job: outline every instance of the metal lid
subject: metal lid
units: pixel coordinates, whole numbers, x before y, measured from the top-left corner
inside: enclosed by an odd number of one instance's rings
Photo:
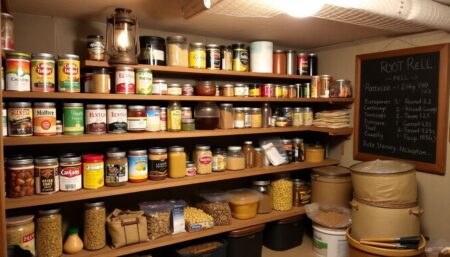
[[[294,179],[293,182],[295,186],[301,186],[306,185],[306,182],[300,179]]]
[[[74,54],[60,54],[62,55],[58,55],[58,59],[68,59],[75,60],[79,60],[79,56]]]
[[[12,57],[16,57],[29,59],[30,58],[30,54],[26,53],[16,52],[7,52],[6,55],[7,58]]]
[[[242,149],[242,147],[240,146],[228,146],[228,151],[241,151]]]
[[[81,156],[79,156],[73,153],[66,153],[68,154],[61,155],[60,158],[60,162],[81,162]]]
[[[312,108],[310,107],[306,107],[304,108],[305,112],[312,112]]]
[[[186,124],[195,123],[195,119],[191,118],[185,118],[187,119],[182,119],[181,122],[182,124]]]
[[[136,72],[151,72],[151,69],[149,68],[138,68],[137,67]]]
[[[224,103],[220,104],[220,108],[221,107],[225,108],[228,107],[232,108],[233,106],[233,104],[229,103]]]
[[[195,167],[196,167],[196,164],[194,162],[190,161],[186,161],[186,167],[190,168]]]
[[[285,53],[296,53],[296,50],[291,49],[289,49],[285,51],[287,52]]]
[[[235,107],[234,110],[237,111],[242,111],[245,109],[241,107]]]
[[[145,149],[130,149],[129,151],[128,149],[128,154],[134,154],[141,155],[145,155],[147,154],[147,150]]]
[[[236,44],[232,44],[232,48],[245,48],[245,43],[234,43]]]
[[[140,36],[139,39],[141,47],[147,47],[147,45],[156,44],[165,44],[165,39],[160,37],[154,36]]]
[[[254,108],[251,108],[252,111],[261,111],[261,108],[256,108],[258,107]]]
[[[166,84],[166,80],[158,79],[157,80],[153,80],[153,84],[154,83]]]
[[[225,85],[221,85],[221,87],[226,88],[232,88],[235,86],[232,84],[223,84]]]
[[[11,107],[16,107],[14,108],[23,107],[31,107],[31,103],[29,102],[12,102],[8,103],[8,106]]]
[[[414,171],[414,167],[412,164],[405,162],[394,160],[376,160],[372,161],[364,162],[353,165],[350,168],[351,172],[371,174],[393,174]]]
[[[350,176],[350,171],[348,168],[340,166],[324,166],[326,167],[322,167],[314,168],[312,173],[324,176],[330,176],[334,177],[339,176]]]
[[[87,104],[86,107],[88,109],[105,109],[105,105],[103,104]]]
[[[304,109],[300,107],[296,107],[292,110],[294,110],[294,112],[302,112],[303,110]]]
[[[262,152],[265,150],[261,149],[263,148],[257,147],[253,149],[257,152]]]
[[[83,103],[64,103],[64,105],[62,106],[67,107],[83,107]]]
[[[299,142],[303,142],[304,140],[301,138],[295,138],[291,140],[295,143]]]
[[[309,56],[316,56],[316,53],[310,53]]]
[[[108,109],[126,109],[127,106],[126,105],[118,104],[110,104],[112,105],[108,105]]]
[[[196,145],[196,150],[210,150],[210,146],[208,145]]]
[[[281,140],[283,144],[287,144],[292,143],[292,140],[290,139],[283,139]]]
[[[285,117],[277,117],[276,120],[281,121],[287,121],[287,118]]]
[[[124,158],[126,156],[126,152],[124,151],[115,151],[111,152],[107,152],[107,157],[116,158]]]
[[[320,76],[322,78],[330,78],[333,76],[325,74]]]
[[[29,158],[25,157],[18,157],[14,158],[8,158],[7,163],[9,165],[28,165],[28,164],[32,165],[33,164],[33,160],[30,156]]]
[[[161,108],[158,106],[148,106],[147,105],[146,110],[158,110]]]
[[[36,102],[35,104],[34,102],[34,107],[54,107],[55,105],[55,103],[53,102]]]
[[[252,145],[254,143],[251,141],[244,141],[244,144],[248,145]]]
[[[167,86],[169,87],[181,87],[181,85],[177,83],[172,83]]]
[[[34,53],[30,56],[32,56],[32,59],[41,59],[50,60],[54,60],[54,55],[49,53]]]
[[[209,85],[216,85],[216,82],[214,81],[200,81],[202,82],[197,82],[199,83],[195,86],[199,86],[202,85],[200,86]]]
[[[143,105],[131,105],[127,107],[129,108],[127,109],[132,110],[145,110],[145,106]]]
[[[167,37],[167,42],[170,43],[186,43],[187,39],[185,36],[177,35],[173,35],[175,36],[171,36]]]
[[[121,71],[134,71],[134,68],[130,66],[119,66],[115,67],[116,71],[118,70]]]
[[[261,186],[266,186],[270,185],[270,181],[268,180],[258,180],[256,181],[252,181],[253,186],[254,185]]]
[[[202,48],[206,47],[205,46],[202,42],[194,42],[190,44],[191,47]]]
[[[307,54],[303,52],[296,54],[299,56],[306,56]]]
[[[282,110],[292,110],[292,108],[290,107],[283,107]]]
[[[158,147],[153,147],[149,149],[150,154],[154,154],[167,153],[167,149],[166,148]]]
[[[171,146],[169,149],[170,152],[184,152],[184,147],[180,146]]]
[[[288,86],[291,88],[296,88],[296,85],[292,84]]]
[[[285,53],[286,51],[285,50],[277,49],[273,51],[275,52],[273,53]]]
[[[36,158],[34,159],[36,160],[34,160],[36,164],[51,164],[58,163],[58,158],[53,156],[41,156]]]
[[[167,107],[160,107],[160,109],[162,112],[167,110]]]
[[[270,83],[265,83],[264,86],[274,86],[274,84]]]
[[[208,48],[219,48],[219,45],[217,44],[209,44],[205,46]]]
[[[10,217],[6,218],[6,225],[9,226],[18,226],[27,224],[33,222],[34,218],[34,215],[24,215],[22,216],[18,216]]]
[[[60,120],[56,120],[56,124],[58,125],[62,125],[62,121]]]
[[[47,215],[58,214],[60,212],[60,208],[54,208],[56,209],[52,209],[40,210],[38,211],[39,215]]]
[[[10,14],[5,12],[1,12],[1,16],[7,17],[12,19],[14,17]]]
[[[191,107],[182,107],[181,110],[186,111],[191,110]]]
[[[247,85],[242,83],[238,83],[234,86],[237,87],[247,87]]]
[[[100,68],[96,68],[93,72],[95,74],[109,74],[109,69],[104,67]]]
[[[84,204],[85,208],[101,207],[104,207],[105,204],[104,201],[100,201],[98,202],[94,202],[86,203]]]
[[[243,107],[244,111],[250,111],[252,109],[249,107]]]

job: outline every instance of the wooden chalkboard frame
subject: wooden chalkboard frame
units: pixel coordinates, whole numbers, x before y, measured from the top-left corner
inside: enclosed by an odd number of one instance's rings
[[[448,97],[449,53],[449,44],[434,45],[383,52],[359,55],[356,56],[355,87],[355,102],[354,121],[355,125],[354,134],[354,159],[366,161],[377,159],[399,159],[394,157],[371,154],[359,151],[359,141],[360,120],[359,122],[361,103],[360,95],[361,85],[361,68],[362,62],[366,60],[405,56],[424,53],[435,53],[439,52],[439,58],[440,62],[439,71],[438,108],[437,115],[437,126],[436,149],[436,159],[435,163],[427,163],[418,161],[404,160],[414,164],[417,170],[437,174],[444,175],[446,166],[446,156],[448,113]]]

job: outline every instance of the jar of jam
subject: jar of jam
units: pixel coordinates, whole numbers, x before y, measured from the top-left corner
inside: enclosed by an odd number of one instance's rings
[[[132,149],[128,151],[128,161],[129,181],[133,183],[137,183],[144,182],[147,180],[148,176],[148,164],[147,151],[144,149]]]
[[[189,68],[205,69],[206,67],[206,54],[205,45],[200,42],[190,43],[189,60]]]
[[[265,84],[262,86],[261,95],[263,97],[274,97],[275,95],[275,86],[272,84]]]
[[[130,105],[129,107],[128,105],[127,122],[127,128],[128,132],[134,132],[138,133],[141,132],[145,132],[145,131],[147,127],[147,115],[145,110],[145,106],[141,105]]]
[[[152,90],[152,95],[166,95],[167,93],[168,88],[167,83],[165,80],[155,80],[153,81]]]
[[[220,87],[220,95],[223,96],[230,97],[234,96],[234,85],[232,84],[225,84],[221,86]]]
[[[195,88],[195,94],[201,96],[215,96],[216,94],[216,83],[212,81],[202,81],[197,84]]]
[[[36,194],[51,194],[55,193],[59,191],[59,181],[58,162],[58,158],[50,156],[43,156],[35,159],[35,188]]]
[[[193,96],[194,94],[194,86],[192,84],[186,83],[187,84],[182,84],[181,88],[182,90],[182,95],[185,96]]]
[[[165,148],[158,147],[154,147],[149,149],[149,157],[148,155],[149,161],[149,179],[152,180],[162,180],[166,178],[167,178],[168,172],[168,158],[167,149]]]
[[[173,84],[169,84],[167,88],[167,95],[180,96],[182,95],[182,90],[181,85],[176,83],[171,83]]]
[[[285,117],[276,117],[275,126],[278,127],[287,127],[288,125],[288,119]]]
[[[115,93],[118,94],[135,94],[136,92],[135,72],[133,67],[125,66],[118,66],[117,68],[116,66],[115,77]]]
[[[252,97],[260,97],[261,93],[260,92],[260,85],[256,84],[250,84],[249,87],[249,96]]]
[[[82,164],[80,156],[72,153],[68,153],[60,156],[59,173],[59,183],[60,191],[74,191],[78,190],[82,188]]]
[[[105,170],[105,182],[106,186],[121,186],[125,185],[128,181],[128,160],[125,151],[113,151],[107,153],[106,165]],[[145,174],[145,180],[147,177]]]
[[[33,159],[30,157],[25,157],[23,158],[9,158],[6,163],[6,176],[7,192],[7,196],[12,198],[26,196],[30,196],[34,194],[34,170]]]

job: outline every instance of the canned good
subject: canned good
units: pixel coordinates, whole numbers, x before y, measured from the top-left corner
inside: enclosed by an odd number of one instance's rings
[[[31,67],[31,75],[32,91],[41,92],[55,92],[55,62],[53,54],[43,53],[32,54]]]
[[[308,57],[306,53],[299,53],[297,56],[297,74],[300,75],[309,75]]]
[[[233,66],[232,64],[233,71],[248,71],[249,57],[248,51],[244,44],[242,43],[232,44],[233,54]]]
[[[222,45],[221,47],[220,45],[221,66],[221,69],[224,70],[232,70],[233,62],[233,52],[231,47],[229,46]]]
[[[147,180],[148,174],[148,164],[147,151],[144,149],[133,149],[128,151],[128,155],[129,175],[129,181],[133,183],[137,183],[144,182]]]
[[[145,131],[147,126],[147,115],[145,110],[145,106],[141,105],[130,105],[129,107],[128,105],[127,120],[127,131],[129,132],[133,132],[137,133]]]
[[[107,128],[106,113],[105,105],[103,104],[87,104],[86,107],[85,117],[86,123],[86,133],[91,134],[102,134],[107,132]]]
[[[65,154],[60,157],[59,172],[59,181],[60,191],[74,191],[78,190],[82,188],[82,168],[81,157],[74,154]]]
[[[318,59],[316,54],[314,53],[310,53],[308,57],[308,62],[309,74],[307,75],[314,76],[318,74]]]
[[[167,93],[167,88],[168,90],[167,84],[165,80],[154,80],[153,85],[152,95],[166,95]]]
[[[111,133],[123,133],[127,132],[127,112],[126,105],[116,104],[112,105],[108,105],[107,114],[107,124],[108,132]]]
[[[189,67],[192,68],[205,69],[206,67],[206,52],[204,44],[200,42],[190,43],[189,60]]]
[[[249,96],[252,97],[259,97],[261,94],[260,89],[260,85],[256,84],[250,84],[249,89]]]
[[[30,55],[25,53],[14,52],[10,52],[6,54],[6,90],[11,91],[31,91],[30,75]]]
[[[31,103],[27,102],[10,102],[9,105],[7,117],[8,119],[8,136],[33,136],[33,125],[32,120],[33,114],[31,106]]]
[[[219,70],[221,67],[221,59],[219,45],[213,44],[208,44],[206,47],[206,68],[208,69],[215,70]]]
[[[111,151],[107,153],[105,169],[105,182],[107,186],[120,186],[125,185],[128,181],[128,162],[125,151]]]
[[[58,55],[58,88],[59,92],[76,93],[80,93],[80,65],[79,56],[71,54]]]
[[[136,92],[135,73],[133,68],[132,67],[124,66],[120,66],[116,68],[115,77],[115,93],[118,94],[135,94]]]
[[[103,36],[99,35],[91,35],[87,36],[87,43],[88,59],[91,60],[97,61],[101,61],[105,60],[105,46],[103,42]]]
[[[83,104],[81,103],[64,103],[63,112],[63,133],[66,134],[83,134],[84,132],[84,111]]]
[[[287,50],[286,53],[286,73],[289,75],[296,75],[297,73],[297,58],[296,51],[294,50]]]
[[[55,193],[59,191],[59,181],[58,164],[58,160],[56,157],[48,156],[43,156],[35,159],[35,190],[36,194],[51,194]]]
[[[319,96],[319,92],[320,76],[312,76],[311,78],[310,95],[311,98],[318,98]]]
[[[180,87],[182,87],[182,95],[185,96],[193,96],[194,94],[194,86],[191,84],[184,84]]]
[[[82,156],[83,162],[83,182],[84,188],[89,189],[96,189],[100,188],[104,186],[104,156],[100,154],[87,154]]]
[[[33,114],[33,127],[34,135],[39,136],[47,136],[56,135],[56,112],[55,103],[49,102],[40,102],[34,103]]]
[[[161,130],[160,123],[161,123],[160,118],[160,107],[158,106],[147,106],[146,109],[146,121],[147,119],[146,126],[146,131],[155,132],[159,131]]]
[[[262,88],[261,96],[264,97],[274,97],[275,95],[275,86],[272,84],[264,84]]]
[[[274,88],[274,97],[278,98],[282,98],[283,96],[283,89],[281,85],[275,85]]]
[[[138,68],[136,71],[136,92],[137,94],[146,95],[151,95],[152,93],[153,76],[151,70],[148,68]]]

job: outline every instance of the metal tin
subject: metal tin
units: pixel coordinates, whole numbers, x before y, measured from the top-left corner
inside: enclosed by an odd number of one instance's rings
[[[107,132],[107,128],[106,113],[105,105],[103,104],[90,104],[86,105],[85,117],[86,125],[86,133],[91,134],[103,134]]]
[[[31,91],[42,92],[55,92],[55,64],[54,55],[46,53],[37,53],[32,55],[31,64],[31,80],[32,86]]]
[[[307,75],[313,76],[318,75],[318,59],[316,54],[314,53],[310,53],[308,56],[308,62],[309,74]]]
[[[220,50],[219,45],[213,44],[208,44],[206,47],[206,68],[208,69],[215,70],[219,70],[221,67],[221,61]]]
[[[120,66],[116,68],[115,75],[115,93],[118,94],[134,94],[136,93],[136,89],[135,74],[134,70],[132,67],[124,66]]]
[[[33,136],[33,124],[32,120],[33,114],[31,106],[31,103],[27,102],[10,102],[9,105],[7,117],[8,119],[8,136]]]
[[[20,91],[29,92],[31,88],[30,83],[31,79],[30,72],[30,55],[25,53],[14,52],[10,52],[6,54],[6,74],[5,78],[6,86],[6,90],[11,91]]]
[[[79,56],[71,54],[64,54],[58,56],[58,88],[59,92],[74,93],[80,93],[80,65]]]
[[[116,104],[112,105],[108,105],[107,114],[107,122],[108,132],[111,133],[123,133],[127,132],[127,109],[126,105]]]
[[[84,132],[84,111],[83,104],[81,103],[64,103],[63,112],[63,133],[66,134],[83,134]]]
[[[309,75],[309,70],[308,57],[306,53],[299,53],[297,56],[297,74],[300,75]]]
[[[103,42],[103,36],[99,35],[88,35],[87,38],[87,45],[88,59],[91,60],[97,61],[101,61],[105,60],[105,46]]]
[[[36,194],[51,194],[55,193],[59,191],[59,183],[58,162],[58,158],[50,156],[43,156],[35,159],[35,190]]]
[[[232,45],[233,53],[233,63],[232,67],[234,71],[248,71],[249,61],[249,55],[247,49],[243,43],[237,43]]]
[[[140,68],[136,69],[136,92],[137,94],[146,95],[151,95],[152,91],[153,77],[151,69],[147,68]]]
[[[297,73],[297,60],[296,51],[294,50],[287,50],[286,53],[286,73],[289,75],[296,75]]]
[[[147,122],[146,131],[155,132],[159,131],[161,130],[160,123],[161,123],[160,118],[161,113],[160,112],[160,107],[158,106],[147,106],[146,109],[146,116]]]
[[[56,112],[55,103],[51,102],[40,102],[34,103],[33,114],[33,129],[34,135],[39,136],[47,136],[56,135]]]
[[[59,157],[60,162],[59,167],[59,181],[60,191],[74,191],[78,190],[82,188],[82,168],[81,157],[74,154],[66,154]]]

